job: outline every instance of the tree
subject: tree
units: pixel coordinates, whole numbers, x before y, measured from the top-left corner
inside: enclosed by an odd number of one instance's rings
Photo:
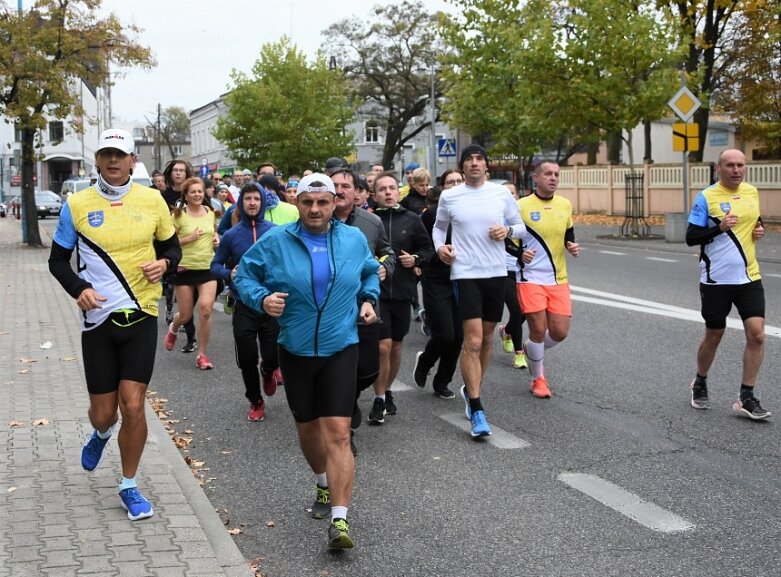
[[[348,95],[342,73],[327,68],[324,55],[320,53],[312,64],[308,64],[304,54],[283,37],[279,42],[264,44],[250,76],[235,70],[230,74],[235,86],[225,99],[228,114],[217,120],[214,136],[225,144],[230,154],[240,165],[253,166],[263,162],[273,162],[285,175],[308,168],[320,168],[328,157],[349,155],[353,147],[353,137],[346,129],[354,115],[352,103]]]
[[[513,0],[451,0],[460,6],[463,19],[445,25],[445,33],[456,38],[459,53],[451,62],[447,102],[455,123],[473,133],[490,132],[500,146],[527,153],[565,139],[574,144],[592,141],[606,133],[621,133],[630,150],[630,164],[634,164],[630,133],[641,121],[659,118],[664,114],[666,102],[675,91],[676,73],[674,66],[681,58],[669,39],[677,37],[674,23],[660,15],[650,0],[530,0],[520,8]]]
[[[404,0],[403,2],[373,7],[373,20],[355,17],[335,23],[322,33],[326,38],[322,48],[344,72],[350,81],[354,94],[370,113],[370,120],[384,127],[385,140],[381,162],[386,167],[390,167],[395,157],[407,142],[430,126],[429,120],[414,122],[424,116],[430,91],[430,75],[435,74],[435,98],[441,93],[441,81],[436,74],[437,55],[444,53],[445,48],[439,36],[431,33],[435,28],[438,16],[427,12],[420,0]]]
[[[743,138],[754,138],[762,145],[765,156],[781,158],[781,4],[770,0],[757,0],[752,3],[746,3],[742,12],[733,17],[732,26],[734,33],[731,44],[731,55],[722,83],[714,95],[714,108],[728,113],[738,122]]]
[[[693,121],[699,125],[699,142],[705,142],[709,116],[711,96],[718,85],[718,79],[723,77],[724,71],[733,53],[733,47],[727,36],[730,29],[728,25],[730,20],[743,4],[743,0],[659,0],[658,4],[668,8],[677,15],[681,25],[681,45],[687,52],[683,61],[694,85],[690,86],[703,105],[694,114]],[[694,162],[702,162],[704,146],[700,150],[689,154]]]
[[[158,104],[159,115],[158,115],[159,123],[146,118],[147,122],[147,128],[151,130],[155,135],[156,165],[156,169],[161,169],[160,163],[161,155],[159,151],[159,147],[164,144],[168,147],[171,160],[177,158],[174,148],[175,144],[189,141],[190,137],[190,124],[189,115],[184,108],[177,106],[171,106],[161,110]]]
[[[130,37],[140,31],[137,27],[123,25],[114,15],[99,19],[95,14],[103,0],[36,0],[31,10],[18,14],[5,0],[0,3],[0,112],[8,122],[14,122],[22,134],[22,202],[26,212],[27,242],[29,246],[42,246],[34,199],[33,170],[36,133],[47,125],[48,118],[72,119],[75,130],[81,130],[85,115],[81,106],[78,86],[81,81],[96,87],[107,82],[109,61],[121,66],[139,65],[148,68],[154,63],[149,50]]]

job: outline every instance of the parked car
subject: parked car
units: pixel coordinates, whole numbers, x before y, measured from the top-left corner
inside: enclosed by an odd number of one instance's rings
[[[72,194],[81,190],[88,188],[90,185],[90,179],[86,178],[79,178],[77,179],[69,179],[63,182],[61,190],[61,195],[63,199],[65,199]]]
[[[151,178],[146,167],[143,162],[137,162],[133,170],[133,175],[132,173],[131,179],[135,182],[143,186],[150,187],[152,186]]]
[[[42,219],[48,216],[55,216],[59,217],[62,206],[61,198],[51,190],[35,191],[35,199],[38,217]]]

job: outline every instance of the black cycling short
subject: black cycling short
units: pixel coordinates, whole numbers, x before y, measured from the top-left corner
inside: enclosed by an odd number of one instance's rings
[[[379,328],[381,340],[386,339],[391,339],[397,342],[403,341],[404,337],[408,334],[411,322],[411,301],[402,301],[380,300],[380,313],[381,323]]]
[[[501,321],[504,309],[504,298],[506,290],[507,275],[499,277],[472,279],[458,279],[453,283],[461,321],[478,318],[487,322],[497,322]]]
[[[135,381],[148,385],[151,379],[155,358],[158,334],[156,318],[140,311],[136,311],[129,315],[119,312],[114,312],[96,328],[82,333],[82,353],[88,393],[93,394],[101,394],[117,392],[121,380]]]
[[[726,320],[734,303],[742,320],[754,317],[765,318],[765,301],[763,285],[760,279],[749,283],[737,285],[713,285],[700,283],[701,307],[701,314],[708,329],[724,329],[726,325]]]
[[[358,357],[358,344],[349,346],[336,354],[326,357],[305,357],[292,354],[283,347],[279,346],[279,365],[284,378],[286,399],[296,422],[305,423],[325,416],[351,417],[356,397],[356,376]]]

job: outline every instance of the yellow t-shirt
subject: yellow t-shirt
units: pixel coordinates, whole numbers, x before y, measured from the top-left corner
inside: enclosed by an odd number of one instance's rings
[[[213,211],[207,209],[205,214],[201,216],[193,216],[184,211],[178,216],[174,216],[173,221],[180,239],[191,234],[199,227],[202,232],[201,236],[195,241],[181,245],[182,257],[179,266],[190,270],[209,270],[214,254],[213,240],[215,229],[215,216]]]
[[[572,217],[572,206],[568,199],[555,195],[550,200],[544,200],[533,194],[519,199],[517,203],[527,231],[522,240],[523,248],[534,249],[536,253],[531,263],[523,263],[518,274],[519,282],[528,282],[541,285],[549,285],[563,284],[568,282],[565,254],[565,232],[573,226]]]

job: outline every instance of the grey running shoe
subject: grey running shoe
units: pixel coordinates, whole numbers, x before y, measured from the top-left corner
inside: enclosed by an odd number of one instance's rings
[[[331,513],[330,493],[328,488],[324,488],[316,484],[316,498],[312,506],[312,517],[316,519],[322,519],[328,517]]]
[[[344,519],[334,519],[329,527],[328,534],[328,545],[329,549],[346,549],[354,547],[354,543],[349,534],[349,527],[348,522]]]
[[[696,409],[705,410],[710,409],[710,405],[708,397],[707,384],[704,382],[698,382],[695,380],[690,384],[691,394],[691,406]]]
[[[434,391],[436,395],[443,399],[455,399],[455,393],[446,385],[440,388],[434,387]]]
[[[762,408],[758,399],[753,396],[741,400],[739,398],[733,405],[733,411],[739,416],[746,417],[753,420],[766,420],[770,418],[771,412]]]

